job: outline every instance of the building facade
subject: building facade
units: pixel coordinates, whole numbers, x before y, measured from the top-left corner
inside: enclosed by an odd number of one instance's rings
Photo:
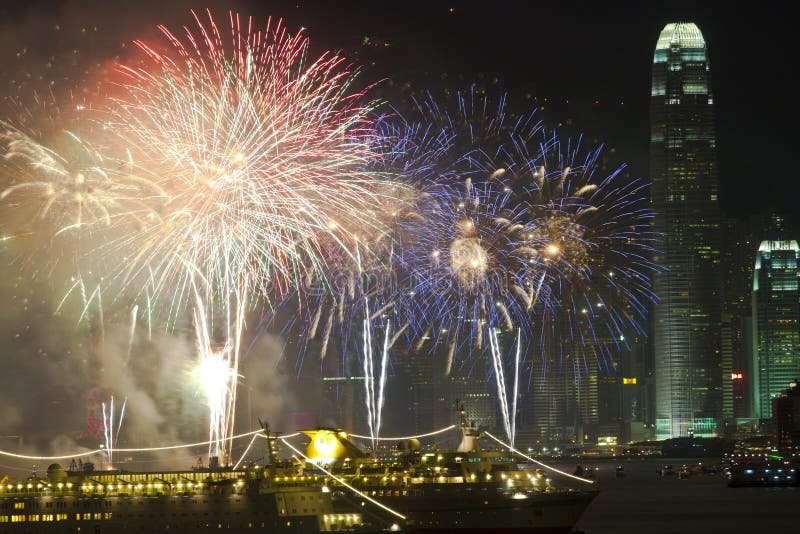
[[[656,434],[658,438],[715,435],[722,416],[721,321],[722,291],[720,273],[722,216],[718,204],[718,188],[713,98],[707,47],[699,27],[692,23],[669,23],[661,32],[655,49],[651,94],[651,145],[652,204],[657,214],[653,227],[665,237],[656,260],[667,269],[654,277],[654,289],[660,300],[654,307],[653,343],[656,387]]]
[[[777,445],[782,448],[795,447],[800,446],[800,389],[796,379],[787,384],[787,389],[782,390],[780,394],[770,399],[772,410],[772,422],[771,426],[774,438]]]
[[[752,386],[753,379],[752,324],[752,295],[754,258],[760,241],[754,234],[752,228],[762,226],[752,221],[743,221],[730,219],[726,221],[723,242],[723,263],[721,272],[723,279],[722,349],[723,417],[728,433],[736,431],[738,426],[750,422],[753,417]]]
[[[754,396],[756,417],[763,421],[771,418],[772,398],[780,395],[783,390],[800,375],[800,298],[798,260],[800,256],[800,248],[797,241],[782,240],[778,241],[763,241],[759,247],[756,259],[753,279],[752,312],[755,349],[754,374]]]

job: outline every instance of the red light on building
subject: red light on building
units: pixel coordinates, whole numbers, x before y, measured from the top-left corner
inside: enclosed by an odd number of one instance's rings
[[[732,372],[731,375],[731,379],[734,380],[742,380],[743,378],[743,373],[739,372]]]

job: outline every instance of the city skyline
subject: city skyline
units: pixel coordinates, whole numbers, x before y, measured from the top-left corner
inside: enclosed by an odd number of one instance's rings
[[[544,72],[548,69],[559,72],[554,58],[559,54],[549,54],[541,60],[540,70],[534,69],[529,70],[518,67],[525,64],[525,49],[510,47],[511,43],[507,43],[510,49],[507,55],[497,56],[498,62],[490,67],[504,73],[495,84],[493,76],[486,68],[491,62],[489,56],[498,44],[486,45],[486,50],[475,52],[475,65],[468,65],[469,61],[461,61],[449,63],[452,51],[447,50],[424,60],[415,59],[425,66],[422,72],[413,73],[407,61],[398,61],[398,56],[408,56],[407,52],[415,47],[428,46],[450,39],[460,39],[466,48],[462,50],[466,57],[471,55],[469,47],[478,46],[479,37],[472,40],[464,40],[464,36],[474,27],[476,20],[480,18],[480,13],[469,6],[456,4],[452,9],[431,8],[429,13],[433,20],[441,21],[440,34],[425,32],[417,24],[420,19],[416,17],[424,13],[422,9],[416,12],[406,14],[403,20],[416,22],[408,26],[409,30],[404,34],[395,26],[369,25],[370,11],[367,7],[352,18],[352,30],[343,32],[339,36],[320,29],[321,39],[325,45],[329,42],[338,43],[346,51],[355,53],[356,61],[361,60],[367,62],[367,73],[380,72],[383,68],[388,74],[394,66],[398,67],[397,83],[401,83],[415,75],[418,77],[412,83],[412,92],[421,91],[425,88],[425,83],[433,80],[431,86],[441,83],[436,89],[464,85],[469,86],[475,79],[478,87],[487,87],[490,91],[501,92],[508,91],[513,98],[519,97],[514,104],[524,108],[539,108],[536,115],[549,126],[561,124],[560,128],[567,133],[580,132],[584,124],[587,132],[586,145],[592,145],[596,142],[609,141],[612,149],[605,153],[602,165],[613,168],[616,162],[631,161],[631,176],[650,176],[649,171],[643,170],[642,161],[647,159],[647,151],[640,150],[643,139],[631,140],[633,134],[627,134],[625,125],[640,124],[632,130],[641,132],[640,125],[647,122],[646,111],[642,114],[642,106],[635,104],[638,98],[645,99],[651,93],[639,85],[628,85],[627,82],[634,79],[633,74],[605,80],[598,79],[597,84],[588,84],[582,87],[575,83],[575,73],[571,72],[559,82],[550,76],[542,76],[539,82],[532,84],[539,72]],[[558,409],[568,415],[561,416],[557,425],[563,427],[565,418],[572,421],[568,426],[573,427],[568,434],[579,438],[585,433],[576,429],[584,424],[598,425],[600,418],[594,404],[599,402],[598,397],[600,389],[597,383],[598,376],[591,374],[591,393],[588,393],[593,406],[588,406],[582,401],[578,401],[578,407],[568,408],[563,406]],[[711,189],[701,191],[709,200],[713,196],[718,204],[723,202],[726,188],[730,191],[736,183],[737,195],[742,193],[743,185],[748,183],[737,170],[735,179],[728,179],[724,174],[725,165],[730,165],[732,151],[721,152],[720,159],[729,163],[720,163],[720,184],[718,188],[714,188],[715,181],[711,180],[706,183]],[[24,21],[30,21],[40,14],[39,11],[53,6],[57,16],[69,18],[84,4],[79,1],[74,3],[48,2],[27,9],[15,8],[6,8],[5,14],[9,17],[18,17]],[[663,13],[648,12],[652,17],[646,19],[646,24],[631,30],[625,41],[626,50],[631,51],[631,57],[641,57],[644,49],[657,44],[657,35],[651,35],[645,39],[640,39],[646,28],[651,28],[655,24],[654,19],[663,18]],[[326,12],[326,8],[303,3],[298,5],[285,5],[276,7],[276,14],[284,10],[288,20],[304,20],[311,21],[309,31],[314,32],[315,28],[322,28],[319,20]],[[554,50],[559,50],[564,57],[573,58],[586,55],[587,46],[585,41],[578,39],[572,40],[568,43],[557,44],[560,33],[569,33],[544,24],[542,31],[543,40],[553,44]],[[723,370],[713,376],[697,377],[707,383],[702,387],[711,392],[714,398],[710,403],[711,407],[700,410],[713,415],[702,419],[722,419],[722,393],[719,389],[725,380],[719,380],[718,375],[725,375]],[[28,48],[23,46],[24,38],[20,43],[24,60],[12,60],[13,68],[20,66],[14,61],[24,61],[26,69],[30,70],[36,67],[36,60],[40,59],[46,63],[54,63],[50,66],[55,69],[66,68],[57,61],[46,61],[47,41]],[[712,64],[711,73],[711,82],[705,79],[706,88],[714,86],[713,100],[716,111],[716,119],[724,122],[730,120],[731,113],[722,113],[726,108],[717,108],[720,99],[719,92],[731,91],[732,84],[728,83],[717,84],[715,80],[717,70]],[[81,72],[83,67],[101,58],[96,50],[85,45],[72,55],[78,56],[71,67]],[[626,367],[628,369],[637,369],[635,378],[639,380],[638,388],[652,387],[652,383],[648,384],[647,365],[640,362]],[[789,195],[777,195],[776,205],[755,206],[758,202],[750,201],[748,215],[755,214],[764,210],[780,210],[780,202],[786,202]],[[588,39],[598,37],[590,29],[591,25],[585,15],[575,18],[574,31],[585,32],[583,36]],[[135,32],[134,27],[141,22],[132,17],[131,21],[124,20],[119,36],[114,36],[110,39],[115,42],[128,31]],[[576,399],[586,392],[579,391],[582,386],[570,385],[568,380],[556,389],[567,395],[566,391],[573,391]],[[409,92],[392,86],[393,80],[383,80],[376,90],[389,94],[397,88],[402,95]],[[693,427],[692,423],[685,423],[689,419],[693,419],[694,415],[688,416],[682,415],[683,422],[678,424],[681,429],[674,435],[685,435],[689,427]],[[600,67],[595,62],[584,63],[574,62],[575,70],[591,71]],[[712,311],[713,320],[709,320],[709,331],[722,329],[722,319],[717,319],[718,311]],[[6,77],[6,81],[16,83],[18,87],[28,88],[36,84],[16,77]],[[88,77],[90,78],[96,73],[87,71],[79,74],[65,85],[71,86]],[[631,70],[639,76],[644,69],[650,70],[651,62],[642,63],[637,61]],[[716,141],[718,135],[730,135],[731,128],[719,128],[709,135]],[[715,42],[709,42],[706,52],[716,54],[724,58],[723,50],[717,50]],[[709,345],[711,352],[722,352],[721,342],[708,343],[694,343]],[[615,33],[610,46],[622,48],[624,41]],[[722,225],[721,213],[713,213],[711,224]],[[376,26],[386,30],[387,38],[380,32],[371,32],[363,28]],[[712,254],[719,253],[720,247],[718,242],[709,244]],[[575,414],[581,410],[586,410],[588,414],[583,422],[577,423],[582,418]],[[613,384],[603,384],[602,390],[615,390],[619,385]],[[683,240],[679,232],[665,231],[668,236]],[[726,34],[720,27],[711,24],[712,32]],[[671,272],[677,272],[676,264],[665,261]],[[608,119],[616,114],[625,119],[618,122]],[[618,375],[614,380],[623,379],[623,369],[616,369]],[[766,181],[776,179],[774,172],[767,172],[770,176],[764,177]],[[19,325],[7,326],[10,336]],[[660,336],[653,335],[650,342],[660,343]],[[622,97],[617,101],[610,94],[617,91]],[[636,41],[640,46],[632,46],[631,37],[638,36]],[[15,316],[16,321],[24,322],[28,319],[23,316]],[[611,60],[606,68],[613,69],[618,67]],[[563,437],[567,435],[563,430],[557,430],[556,435]],[[703,239],[697,239],[698,247],[705,247]],[[600,14],[604,17],[613,17],[612,11]],[[707,276],[710,285],[717,282],[712,276]],[[108,20],[98,19],[101,29],[103,24],[108,24]],[[669,396],[671,400],[682,394],[677,392]],[[659,187],[658,180],[654,178],[654,191]],[[81,342],[73,331],[74,342],[78,344]],[[58,83],[53,92],[59,92],[62,86]],[[717,260],[716,267],[707,268],[707,273],[720,266]],[[75,37],[67,35],[63,38],[68,42]],[[633,113],[638,117],[634,122],[629,120]],[[582,113],[586,110],[587,121],[582,120]],[[693,17],[681,17],[674,20],[688,20]],[[734,27],[740,20],[733,16]],[[508,20],[509,28],[514,28],[515,24]],[[663,215],[667,217],[669,209],[663,209]],[[595,97],[600,103],[593,108]],[[72,95],[72,98],[82,99],[81,95]],[[643,420],[651,420],[652,416],[644,416]],[[657,346],[656,354],[664,353]],[[110,38],[105,36],[95,38],[101,40]],[[675,247],[680,248],[684,243],[678,243]],[[658,289],[657,294],[667,293]],[[120,52],[112,46],[112,52]],[[445,80],[441,75],[449,73]],[[43,309],[47,309],[48,304],[43,304]],[[384,49],[389,49],[390,53],[386,54]],[[698,208],[710,214],[705,208]],[[554,374],[548,378],[557,379]],[[518,39],[511,31],[513,39]],[[637,96],[641,92],[646,97]],[[413,43],[418,36],[419,42]],[[645,343],[642,339],[636,343]],[[169,17],[178,16],[170,13]],[[51,26],[48,31],[55,31]],[[769,102],[770,107],[776,103]],[[640,147],[631,149],[632,145]],[[253,8],[257,11],[264,8]],[[668,249],[665,255],[671,254]],[[708,376],[708,365],[705,372]],[[9,288],[10,294],[15,292]],[[521,44],[514,40],[515,45]],[[661,369],[665,368],[662,361]],[[356,9],[354,6],[346,9]],[[721,60],[723,66],[726,60]],[[722,154],[728,154],[723,159]],[[6,325],[12,325],[11,320]],[[614,403],[606,402],[609,406]]]

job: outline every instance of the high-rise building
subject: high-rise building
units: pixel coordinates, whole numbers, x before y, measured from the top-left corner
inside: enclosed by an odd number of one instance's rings
[[[800,445],[800,389],[796,379],[787,385],[787,389],[782,390],[779,395],[775,396],[771,399],[772,413],[772,433],[779,447],[794,447]]]
[[[723,417],[728,432],[736,431],[737,424],[742,424],[753,417],[752,402],[752,363],[753,359],[751,335],[752,321],[752,299],[753,261],[759,242],[752,230],[754,223],[730,219],[725,222],[725,229],[723,241],[723,261],[721,273],[723,280],[722,348]]]
[[[665,26],[658,39],[654,55],[651,97],[651,150],[652,205],[657,213],[654,223],[655,229],[663,234],[662,253],[655,259],[667,269],[654,277],[654,289],[660,300],[655,306],[653,339],[656,388],[656,436],[662,438],[695,435],[714,435],[722,413],[720,344],[721,312],[720,242],[722,217],[718,204],[718,190],[713,103],[707,47],[700,29],[693,23],[670,23]]]
[[[798,261],[800,257],[800,249],[796,240],[786,241],[763,241],[759,247],[756,259],[753,279],[752,310],[755,349],[754,374],[754,396],[756,417],[763,421],[771,417],[771,398],[779,395],[790,383],[800,376],[800,298]]]

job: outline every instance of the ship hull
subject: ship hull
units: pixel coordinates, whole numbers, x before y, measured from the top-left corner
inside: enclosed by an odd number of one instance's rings
[[[582,514],[599,492],[593,491],[564,491],[548,493],[531,494],[526,498],[517,500],[497,493],[482,492],[478,495],[465,492],[457,493],[419,490],[424,492],[424,497],[394,496],[394,490],[391,496],[384,492],[382,503],[406,516],[403,532],[431,534],[450,532],[483,534],[487,532],[540,534],[551,533],[570,533]]]
[[[431,529],[425,528],[413,529],[407,529],[403,531],[415,534],[445,534],[455,532],[462,534],[486,534],[488,530],[504,534],[569,534],[573,531],[573,527],[514,527],[510,528],[498,527],[490,527],[475,527],[452,529],[454,528],[437,528]]]
[[[582,494],[578,495],[556,496],[545,495],[533,497],[516,506],[477,503],[461,506],[457,509],[440,508],[435,511],[408,511],[409,520],[407,527],[408,532],[428,533],[432,534],[437,532],[484,533],[491,531],[506,533],[569,533],[596,494]]]

